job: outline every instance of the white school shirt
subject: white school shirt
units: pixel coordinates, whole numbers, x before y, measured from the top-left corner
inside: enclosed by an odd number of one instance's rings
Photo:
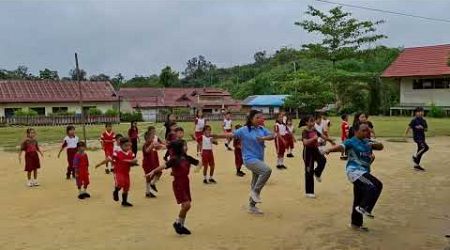
[[[232,128],[232,121],[231,119],[227,120],[229,119],[224,119],[224,130],[231,130]]]
[[[66,144],[66,148],[70,149],[77,148],[77,143],[79,142],[79,138],[77,136],[73,137],[66,136],[65,138],[64,136],[63,143]]]
[[[314,126],[318,133],[319,132],[322,136],[323,134],[324,129],[323,129],[322,125],[318,125],[316,122]],[[326,142],[325,140],[320,137],[318,139],[319,146],[325,146]]]
[[[204,135],[202,137],[202,150],[212,150],[212,139],[213,139],[212,137],[208,137]]]
[[[277,123],[276,124],[277,131],[279,135],[283,136],[289,133],[288,132],[286,125]]]
[[[202,132],[205,125],[205,118],[196,118],[195,131],[198,132]]]

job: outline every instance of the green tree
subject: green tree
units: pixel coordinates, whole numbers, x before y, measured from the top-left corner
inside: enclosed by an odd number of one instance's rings
[[[193,59],[188,60],[186,68],[182,74],[186,77],[180,82],[184,85],[193,86],[208,86],[213,84],[217,82],[216,71],[216,66],[211,62],[206,60],[204,56],[200,55],[200,56],[192,58]]]
[[[56,70],[54,71],[47,68],[43,69],[45,70],[40,70],[39,73],[39,79],[46,80],[59,80],[59,76],[57,71]]]
[[[105,74],[101,73],[97,75],[91,75],[89,78],[90,81],[110,81],[110,76],[109,76]]]
[[[160,74],[159,77],[159,81],[162,86],[167,87],[171,87],[178,85],[179,79],[178,80],[179,73],[172,70],[170,66],[166,66],[166,67],[162,69]]]
[[[265,49],[264,51],[259,51],[254,54],[254,59],[256,64],[261,64],[266,62],[267,60],[266,53]]]
[[[77,70],[75,69],[71,69],[69,72],[70,80],[75,81],[77,81],[78,79]],[[87,72],[85,70],[81,69],[79,69],[79,75],[80,79],[78,80],[84,81],[87,80]]]
[[[115,90],[116,88],[116,90],[120,89],[121,85],[122,85],[124,80],[124,76],[120,73],[116,74],[112,79],[111,77],[111,82]]]

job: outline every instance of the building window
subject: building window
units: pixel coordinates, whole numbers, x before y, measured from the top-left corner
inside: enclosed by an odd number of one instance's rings
[[[450,79],[448,78],[434,78],[430,79],[417,79],[413,81],[413,89],[446,89],[450,88]]]
[[[68,107],[52,107],[52,113],[56,114],[59,113],[67,113],[68,111]]]
[[[4,109],[5,115],[5,117],[8,118],[13,117],[16,111],[20,111],[22,109],[20,108],[6,108]]]
[[[45,107],[32,107],[34,108],[30,108],[30,110],[34,111],[39,115],[45,115]]]

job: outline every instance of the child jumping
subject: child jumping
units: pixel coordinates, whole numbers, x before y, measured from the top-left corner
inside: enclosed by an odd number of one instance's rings
[[[312,116],[307,116],[299,123],[301,128],[304,124],[306,127],[302,133],[302,141],[304,146],[303,151],[303,157],[305,165],[305,196],[308,198],[315,198],[316,196],[314,190],[314,176],[318,182],[321,182],[321,176],[324,169],[327,161],[323,154],[319,151],[319,139],[326,141],[330,141],[333,145],[334,142],[320,133],[315,127],[316,119]],[[316,167],[313,166],[317,163]]]
[[[234,152],[236,171],[236,175],[240,177],[246,176],[245,175],[245,171],[244,173],[241,169],[243,164],[242,150],[241,147],[241,143],[240,139],[236,139],[236,137],[233,141]],[[241,128],[242,126],[238,124],[238,125],[235,126],[235,130],[237,130]]]
[[[203,116],[203,114],[202,110],[198,109],[196,113],[195,124],[195,129],[194,133],[197,143],[197,155],[198,157],[201,153],[201,144],[200,140],[203,134],[204,128],[206,124],[206,120]]]
[[[227,111],[224,118],[223,125],[224,133],[227,134],[231,134],[232,132],[232,125],[231,112]],[[232,137],[230,137],[226,139],[225,146],[229,151],[233,151],[233,149],[229,147],[232,140]]]
[[[115,179],[116,183],[115,188],[113,192],[113,201],[119,201],[119,191],[122,190],[122,206],[129,207],[134,206],[128,202],[128,194],[130,187],[130,178],[129,174],[131,166],[137,163],[135,156],[131,150],[131,143],[129,139],[123,136],[120,141],[121,150],[117,152],[114,156],[114,161],[115,169],[114,167]]]
[[[286,125],[283,121],[283,117],[284,117],[283,113],[279,113],[277,117],[276,122],[274,126],[275,144],[276,151],[277,155],[277,166],[276,164],[277,169],[283,170],[288,168],[284,165],[284,155],[286,150],[286,146],[287,144],[286,140],[288,136],[288,129]]]
[[[63,150],[66,149],[68,166],[67,167],[66,175],[66,179],[70,179],[71,177],[75,178],[75,174],[73,166],[73,161],[74,157],[77,152],[77,143],[79,142],[79,138],[75,135],[75,127],[71,125],[70,125],[66,127],[66,135],[63,140],[63,142],[60,150],[58,154],[58,158],[60,158],[60,156]]]
[[[23,170],[27,172],[27,187],[40,186],[37,180],[38,172],[39,167],[40,169],[40,164],[39,153],[43,158],[43,154],[40,149],[38,143],[36,139],[36,131],[32,128],[28,128],[26,131],[26,139],[21,143],[21,147],[19,153],[18,159],[20,164],[22,160],[22,153],[25,152],[25,169]],[[33,179],[30,177],[33,173]]]
[[[79,193],[78,198],[81,199],[89,198],[91,197],[89,193],[87,193],[87,188],[90,182],[89,177],[89,170],[88,172],[89,162],[88,157],[85,151],[86,149],[86,144],[83,142],[78,142],[77,145],[77,150],[78,150],[74,157],[73,161],[73,165],[75,173],[76,179],[76,183]]]
[[[294,157],[293,153],[294,145],[296,141],[295,136],[295,130],[292,118],[288,117],[286,121],[286,126],[288,130],[288,133],[286,138],[287,148],[288,153],[285,157],[292,158]]]
[[[154,126],[150,126],[145,136],[145,143],[143,146],[143,161],[142,166],[145,174],[149,173],[154,169],[160,166],[158,154],[158,150],[162,149],[163,147],[162,141],[156,136],[156,130]],[[145,196],[148,198],[156,198],[156,194],[158,191],[156,187],[156,183],[161,175],[161,172],[156,174],[152,178],[146,177],[146,191]]]
[[[152,178],[162,170],[172,168],[172,175],[174,178],[172,186],[173,186],[173,190],[177,203],[181,205],[181,208],[177,219],[173,224],[176,233],[181,235],[185,234],[190,236],[191,232],[185,226],[185,222],[187,214],[191,207],[191,197],[189,175],[191,165],[199,165],[200,162],[187,154],[187,143],[183,140],[178,140],[171,143],[171,147],[173,151],[173,154],[169,161],[147,174],[145,177]]]
[[[413,132],[413,137],[414,141],[417,145],[417,151],[412,157],[413,162],[415,170],[422,171],[426,171],[420,164],[422,157],[429,149],[429,147],[425,141],[425,133],[428,129],[427,121],[423,118],[424,114],[424,111],[422,107],[417,107],[415,110],[415,117],[411,121],[408,126],[405,132],[405,138],[411,129]]]
[[[102,147],[106,158],[112,158],[114,149],[115,135],[115,134],[112,130],[112,124],[110,123],[106,123],[105,126],[105,130],[101,135],[101,139],[100,137]],[[111,168],[112,162],[107,162],[106,164],[105,173],[108,174],[111,172]]]

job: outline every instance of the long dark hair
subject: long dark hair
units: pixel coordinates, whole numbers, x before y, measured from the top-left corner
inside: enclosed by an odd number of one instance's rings
[[[361,122],[359,122],[359,117],[363,114],[365,113],[361,112],[357,112],[354,117],[353,124],[354,127],[356,125]]]
[[[255,116],[259,114],[262,114],[262,112],[258,110],[251,110],[248,116],[247,117],[246,123],[245,126],[247,126],[247,127],[250,132],[252,125],[252,121]]]

